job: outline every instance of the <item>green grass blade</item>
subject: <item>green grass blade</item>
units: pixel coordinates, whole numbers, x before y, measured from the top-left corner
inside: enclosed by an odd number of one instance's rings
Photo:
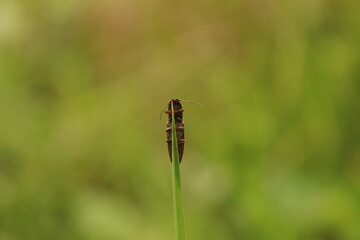
[[[181,183],[180,167],[178,147],[177,141],[177,137],[175,123],[174,111],[173,102],[171,102],[172,116],[172,174],[173,196],[174,210],[175,226],[176,240],[186,240],[186,236],[184,216],[182,196]]]

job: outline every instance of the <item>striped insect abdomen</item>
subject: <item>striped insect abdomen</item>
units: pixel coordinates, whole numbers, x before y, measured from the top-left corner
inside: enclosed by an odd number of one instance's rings
[[[172,123],[172,119],[171,102],[173,102],[174,110],[175,123],[178,147],[179,156],[179,160],[181,163],[182,159],[184,150],[185,140],[185,135],[184,133],[185,131],[183,119],[183,111],[182,106],[179,99],[173,99],[169,101],[168,106],[168,111],[164,112],[168,114],[168,119],[166,131],[167,133],[167,137],[168,151],[171,162],[172,160],[172,128],[171,130]]]

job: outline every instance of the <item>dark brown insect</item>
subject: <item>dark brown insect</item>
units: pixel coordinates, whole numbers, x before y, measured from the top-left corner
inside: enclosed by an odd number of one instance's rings
[[[179,155],[179,160],[181,163],[182,159],[184,150],[185,140],[185,131],[183,117],[183,113],[184,111],[180,102],[185,102],[199,105],[203,105],[195,102],[194,102],[178,99],[171,99],[165,107],[163,111],[161,112],[160,117],[161,119],[161,115],[164,111],[168,115],[168,119],[166,131],[167,135],[167,140],[166,140],[168,147],[168,151],[170,159],[171,162],[172,160],[172,111],[171,106],[173,103],[175,122],[175,124],[177,139]],[[166,112],[164,110],[167,108]]]
[[[182,160],[184,149],[185,139],[185,135],[184,133],[185,131],[183,119],[183,111],[182,106],[179,99],[171,99],[168,104],[167,107],[168,110],[165,111],[166,114],[168,114],[168,119],[166,131],[167,135],[167,140],[166,140],[168,147],[168,151],[171,162],[172,160],[172,118],[171,103],[173,103],[175,122],[176,131],[178,147],[179,155],[179,159],[180,163]]]

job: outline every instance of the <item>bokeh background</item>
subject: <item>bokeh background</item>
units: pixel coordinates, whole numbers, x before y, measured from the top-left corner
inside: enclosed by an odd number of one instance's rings
[[[36,0],[29,1],[1,0],[0,5],[0,240],[164,240],[175,239],[172,207],[171,170],[165,139],[166,116],[159,121],[160,112],[170,98],[180,98],[203,103],[203,107],[184,103],[187,142],[182,167],[183,189],[188,240],[360,240],[360,234],[360,80],[360,6],[358,0],[309,0],[279,1],[247,0],[177,1],[155,0],[54,1]]]

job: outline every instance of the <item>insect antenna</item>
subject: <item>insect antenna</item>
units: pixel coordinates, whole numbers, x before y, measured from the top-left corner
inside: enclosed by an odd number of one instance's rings
[[[203,106],[203,104],[196,102],[186,100],[180,99],[179,98],[180,101],[192,104],[197,104],[195,105]]]
[[[182,99],[177,99],[179,100],[183,102],[184,102],[197,105],[202,106],[203,106],[203,104],[196,102],[186,100]],[[167,103],[163,109],[160,113],[160,121],[161,119],[163,114],[169,103],[168,103]],[[170,102],[172,100],[168,101]]]
[[[160,114],[160,121],[161,119],[163,114],[168,105],[168,102],[163,109]]]

